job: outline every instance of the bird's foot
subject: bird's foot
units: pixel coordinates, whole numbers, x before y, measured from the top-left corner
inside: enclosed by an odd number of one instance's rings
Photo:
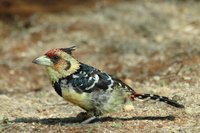
[[[88,115],[88,112],[83,112],[79,113],[76,117],[82,120],[83,120],[87,119],[91,117],[89,113]]]
[[[95,119],[96,119],[96,115],[95,117],[92,113],[88,112],[82,112],[78,114],[77,117],[78,118],[83,121],[80,123],[83,124],[87,124],[91,122]]]

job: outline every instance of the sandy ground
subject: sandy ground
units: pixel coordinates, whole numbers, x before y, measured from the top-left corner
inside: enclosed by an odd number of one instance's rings
[[[196,133],[200,132],[200,48],[200,2],[196,1],[167,1],[155,0],[147,1],[127,0],[109,3],[105,1],[97,2],[89,6],[84,7],[74,7],[67,11],[45,12],[35,13],[22,19],[16,16],[6,19],[0,20],[0,102],[0,132],[97,132],[150,132],[163,133],[167,132]],[[83,110],[65,101],[55,93],[48,79],[44,68],[30,63],[34,58],[43,54],[51,48],[62,47],[67,47],[77,45],[74,55],[80,61],[94,66],[102,70],[115,75],[134,88],[139,92],[153,93],[170,97],[185,105],[185,109],[178,109],[165,104],[153,101],[134,101],[134,111],[119,112],[109,115],[113,118],[103,118],[93,124],[83,125],[79,124],[80,120],[75,116]]]

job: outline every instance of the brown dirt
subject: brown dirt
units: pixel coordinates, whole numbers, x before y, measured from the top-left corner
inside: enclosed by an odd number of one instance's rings
[[[110,132],[191,132],[196,133],[200,132],[200,61],[200,5],[199,1],[166,1],[156,0],[152,1],[144,0],[139,1],[135,0],[117,1],[80,2],[61,1],[65,3],[54,3],[55,6],[43,6],[48,3],[42,3],[21,0],[17,1],[7,1],[5,0],[0,2],[0,12],[1,16],[11,15],[13,19],[2,17],[0,23],[0,97],[0,132]],[[38,66],[31,63],[34,58],[43,54],[51,48],[60,47],[68,47],[76,44],[77,49],[73,55],[81,61],[94,66],[102,70],[115,75],[134,88],[139,92],[153,93],[170,97],[185,105],[185,109],[177,109],[162,103],[151,101],[142,102],[138,101],[134,102],[134,111],[118,112],[109,115],[114,118],[103,118],[95,123],[86,125],[79,125],[79,119],[75,116],[83,110],[65,101],[55,93],[49,81],[44,68]]]

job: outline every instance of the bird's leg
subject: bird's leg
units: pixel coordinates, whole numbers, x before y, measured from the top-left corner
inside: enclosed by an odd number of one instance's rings
[[[97,118],[96,116],[91,116],[93,117],[90,117],[87,119],[81,122],[81,124],[87,124],[91,122]]]
[[[79,117],[82,121],[81,124],[87,124],[94,120],[95,118],[96,120],[96,115],[95,117],[93,112],[82,112],[78,114],[77,117],[78,119]]]

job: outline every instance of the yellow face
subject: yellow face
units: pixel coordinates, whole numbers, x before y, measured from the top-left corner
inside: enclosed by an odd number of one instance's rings
[[[66,53],[66,49],[53,49],[49,51],[46,54],[35,59],[33,62],[34,63],[47,67],[48,73],[50,77],[50,79],[54,82],[58,80],[60,78],[68,76],[75,72],[79,69],[79,65],[80,65],[78,61],[74,59],[68,51]],[[68,48],[67,50],[69,50]]]

